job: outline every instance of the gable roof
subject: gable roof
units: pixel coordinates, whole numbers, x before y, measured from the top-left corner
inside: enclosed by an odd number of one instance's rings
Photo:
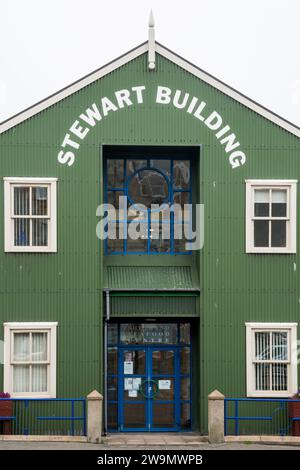
[[[148,51],[148,41],[147,41],[102,67],[96,70],[57,92],[40,101],[28,108],[6,120],[0,123],[0,134],[42,111],[108,74],[136,58],[140,56]],[[159,43],[155,41],[155,51],[162,56],[203,81],[265,118],[300,138],[300,128],[292,123],[254,101],[191,63]]]

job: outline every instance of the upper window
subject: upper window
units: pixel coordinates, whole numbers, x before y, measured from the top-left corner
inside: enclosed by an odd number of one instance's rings
[[[105,242],[106,254],[155,254],[159,253],[170,254],[187,254],[186,243],[190,239],[191,227],[191,205],[192,199],[190,169],[190,159],[153,158],[142,156],[138,158],[110,158],[106,159],[105,201],[115,208],[114,217],[110,217],[110,225],[115,231],[115,237],[109,236]]]
[[[247,345],[247,395],[255,397],[272,396],[285,396],[294,394],[297,390],[297,323],[246,323]]]
[[[4,323],[4,341],[5,347],[4,370],[4,389],[14,397],[56,397],[56,329],[57,323]]]
[[[296,180],[246,180],[246,252],[251,253],[296,253]]]
[[[57,241],[56,240],[56,178],[14,178],[4,177],[5,224],[5,252],[56,252]]]

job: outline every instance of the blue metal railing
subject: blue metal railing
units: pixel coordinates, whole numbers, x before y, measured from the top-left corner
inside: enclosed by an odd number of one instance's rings
[[[246,434],[250,435],[255,434],[286,435],[294,432],[294,426],[296,422],[300,421],[300,413],[296,417],[291,411],[290,404],[295,403],[300,404],[300,400],[284,398],[283,399],[255,398],[225,398],[224,403],[224,434],[227,435],[231,434],[235,435]],[[241,406],[243,408],[244,414],[241,414]],[[251,410],[254,405],[254,415]]]
[[[10,433],[15,434],[31,435],[40,434],[65,435],[86,435],[86,398],[0,398],[0,423],[10,423]],[[9,416],[1,416],[1,402],[12,402],[12,414]]]

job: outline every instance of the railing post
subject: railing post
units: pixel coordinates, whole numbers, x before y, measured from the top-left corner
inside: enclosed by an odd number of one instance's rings
[[[224,402],[225,396],[217,390],[215,390],[208,395],[208,434],[209,442],[213,444],[224,443]]]
[[[102,424],[102,415],[103,397],[98,391],[94,390],[94,391],[90,393],[87,397],[87,438],[88,442],[101,444]]]

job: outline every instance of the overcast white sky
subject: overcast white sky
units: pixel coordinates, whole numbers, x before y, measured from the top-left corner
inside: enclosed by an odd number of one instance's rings
[[[149,11],[153,8],[156,25],[156,39],[172,50],[233,87],[299,126],[300,122],[300,0],[294,0],[88,0],[0,0],[0,121],[4,120],[110,61],[146,40]]]

